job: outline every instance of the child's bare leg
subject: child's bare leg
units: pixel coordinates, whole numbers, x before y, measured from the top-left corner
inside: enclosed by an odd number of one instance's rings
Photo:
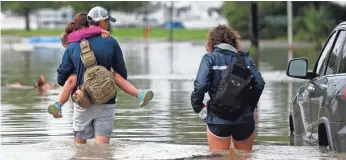
[[[118,73],[114,73],[114,76],[115,82],[124,92],[137,98],[138,97],[138,93],[139,93],[138,89],[131,84],[131,83],[126,80],[120,75]]]
[[[59,97],[57,102],[61,103],[62,105],[67,102],[71,93],[73,89],[76,85],[76,80],[77,82],[76,75],[77,74],[72,74],[74,75],[69,76],[68,80],[65,83],[62,90],[59,94]]]
[[[140,91],[129,82],[126,80],[120,75],[118,73],[114,73],[114,78],[116,83],[124,92],[137,98],[138,99],[138,103],[139,107],[141,107],[149,103],[149,102],[153,97],[154,95],[152,91],[150,90],[144,90]]]
[[[76,80],[77,82],[76,75],[74,74],[70,76],[69,76],[68,80],[65,83],[62,90],[59,94],[59,96],[58,101],[53,104],[49,105],[48,110],[49,113],[53,115],[54,118],[61,118],[62,116],[61,111],[61,107],[68,101],[70,93],[71,93],[73,89],[76,85]]]

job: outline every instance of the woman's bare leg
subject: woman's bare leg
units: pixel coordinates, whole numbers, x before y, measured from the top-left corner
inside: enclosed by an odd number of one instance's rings
[[[234,144],[234,147],[238,150],[248,151],[252,151],[252,147],[254,142],[255,136],[255,131],[254,131],[249,138],[246,139],[242,141],[237,141],[233,140]]]
[[[231,139],[231,137],[227,138],[223,138],[217,137],[214,135],[209,131],[208,126],[207,128],[207,133],[209,149],[211,151],[228,150],[230,149]]]

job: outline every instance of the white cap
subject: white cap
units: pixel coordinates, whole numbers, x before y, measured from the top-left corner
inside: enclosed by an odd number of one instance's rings
[[[104,8],[99,6],[95,6],[97,7],[92,8],[87,15],[87,18],[88,22],[99,22],[99,21],[108,19],[113,22],[117,21],[116,20],[115,18],[111,17],[108,13],[108,11]]]

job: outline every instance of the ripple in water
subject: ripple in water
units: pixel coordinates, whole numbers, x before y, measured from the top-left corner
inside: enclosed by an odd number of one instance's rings
[[[85,159],[91,160],[96,159],[112,160],[115,159],[144,159],[142,160],[151,159],[201,159],[222,160],[226,160],[230,159],[230,154],[233,153],[232,155],[238,159],[243,158],[252,160],[253,159],[275,159],[279,160],[284,159],[300,160],[313,159],[345,159],[346,155],[342,154],[333,153],[317,147],[301,146],[292,147],[288,146],[272,145],[255,145],[252,153],[246,153],[239,151],[220,151],[212,153],[208,151],[208,147],[203,145],[185,145],[169,144],[149,142],[139,142],[115,140],[111,140],[110,144],[102,145],[96,145],[93,140],[87,143],[89,144],[81,145],[75,144],[71,141],[58,141],[28,145],[21,145],[19,150],[18,146],[8,145],[1,147],[1,159],[12,160],[24,159],[31,160],[43,159],[48,160]]]

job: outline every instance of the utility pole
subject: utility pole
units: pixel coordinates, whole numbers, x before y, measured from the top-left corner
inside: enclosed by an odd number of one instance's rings
[[[258,40],[259,36],[258,21],[258,13],[257,2],[251,2],[251,17],[252,21],[251,34],[251,50],[254,54],[254,58],[255,64],[258,68],[259,65],[259,53],[258,48],[259,44]]]
[[[288,63],[291,59],[292,61],[293,56],[292,45],[292,1],[287,1],[287,12],[288,24],[287,22],[288,26],[287,28],[288,38]]]
[[[288,28],[287,26],[288,40],[288,64],[291,59],[292,61],[293,56],[292,45],[292,3],[291,1],[287,1],[287,21]],[[288,84],[288,106],[290,106],[290,105],[292,101],[292,93],[293,89],[292,82],[289,81]],[[288,108],[289,111],[289,107]]]
[[[150,34],[149,18],[148,13],[149,15],[149,5],[147,5],[145,6],[144,15],[144,19],[143,17],[144,21],[144,36],[147,41],[149,40]]]

